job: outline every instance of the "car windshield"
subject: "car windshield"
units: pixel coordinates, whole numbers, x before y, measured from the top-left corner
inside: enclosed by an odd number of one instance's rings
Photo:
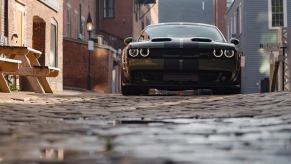
[[[163,37],[182,38],[188,38],[201,37],[208,38],[214,41],[223,42],[225,42],[225,39],[217,29],[213,27],[200,25],[163,25],[159,26],[153,26],[146,29],[145,30],[142,34],[139,39],[139,41],[148,40],[152,39],[153,38]]]

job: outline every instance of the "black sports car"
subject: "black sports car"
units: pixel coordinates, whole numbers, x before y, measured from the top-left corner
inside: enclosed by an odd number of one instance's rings
[[[127,45],[123,51],[122,58],[122,82],[121,87],[123,95],[130,95],[147,94],[149,88],[153,88],[167,90],[179,90],[202,89],[212,89],[214,93],[218,92],[233,93],[239,93],[240,89],[240,56],[237,52],[236,46],[240,42],[236,39],[231,39],[231,43],[227,43],[224,37],[217,27],[212,25],[191,23],[162,23],[164,24],[151,25],[146,27],[136,42],[130,37],[125,39],[125,44]]]

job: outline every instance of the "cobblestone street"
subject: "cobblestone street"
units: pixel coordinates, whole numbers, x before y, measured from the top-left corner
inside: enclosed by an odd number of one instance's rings
[[[65,94],[45,95],[26,93],[16,93],[12,95],[0,94],[0,163],[6,164],[15,163],[33,164],[42,163],[64,163],[68,164],[77,163],[103,163],[107,164],[116,163],[150,163],[154,164],[191,163],[245,163],[249,164],[272,163],[280,164],[291,163],[291,93],[252,94],[225,96],[204,95],[200,96],[147,96],[127,97],[119,95],[101,95],[90,93],[73,92]]]

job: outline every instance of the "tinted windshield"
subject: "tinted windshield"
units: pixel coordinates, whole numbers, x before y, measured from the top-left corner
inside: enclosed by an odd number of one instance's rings
[[[217,29],[213,27],[197,25],[163,25],[161,26],[156,26],[150,27],[145,30],[141,36],[139,40],[141,41],[144,40],[149,40],[153,38],[162,37],[184,38],[186,38],[203,37],[211,39],[214,41],[225,42],[224,38],[223,37]]]

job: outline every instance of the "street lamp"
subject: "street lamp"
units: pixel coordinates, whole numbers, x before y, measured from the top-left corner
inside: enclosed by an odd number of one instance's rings
[[[91,41],[91,34],[93,30],[93,23],[90,13],[90,11],[87,19],[86,26],[89,36],[88,41],[88,70],[87,85],[87,89],[90,90],[92,89],[92,84],[91,67],[91,51],[95,50],[94,49],[94,43],[95,42]]]

